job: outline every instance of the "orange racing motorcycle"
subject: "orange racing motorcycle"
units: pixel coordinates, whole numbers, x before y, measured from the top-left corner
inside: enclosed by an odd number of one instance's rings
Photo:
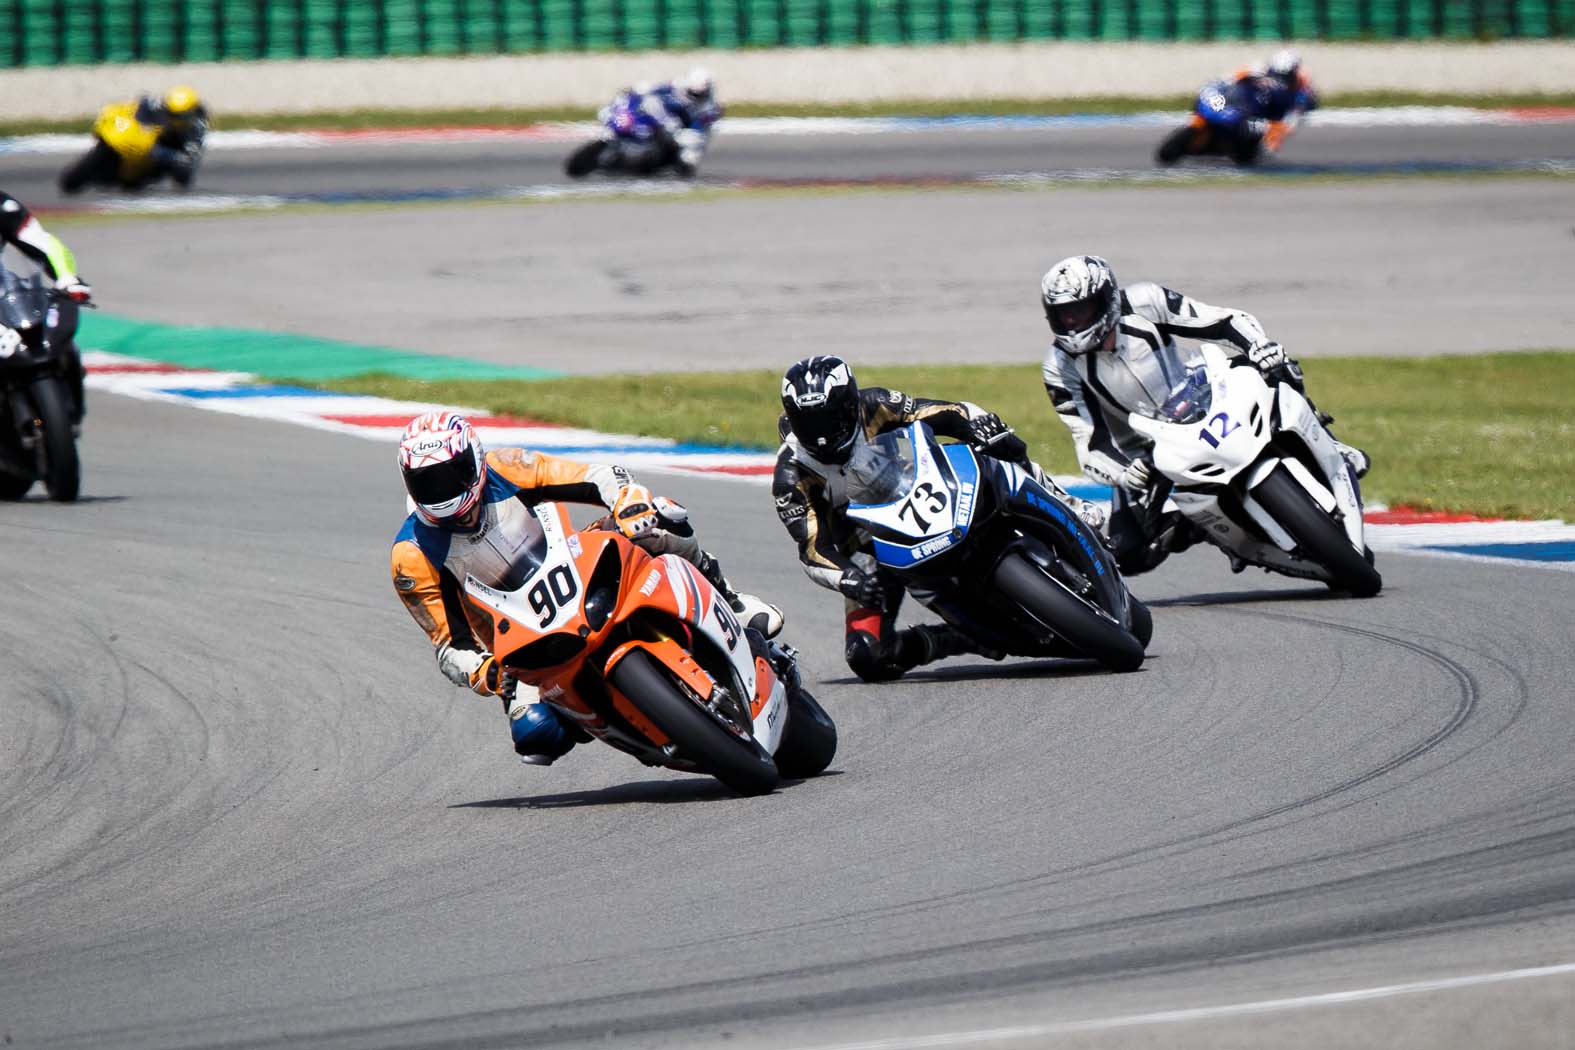
[[[617,532],[592,526],[576,532],[564,508],[547,501],[532,508],[543,530],[500,587],[489,586],[468,575],[463,584],[467,597],[493,619],[493,656],[506,673],[539,689],[541,698],[571,725],[650,766],[711,775],[742,795],[767,794],[784,778],[806,778],[826,770],[836,752],[836,725],[799,681],[795,651],[741,625],[726,601],[694,567],[676,555],[651,556]]]

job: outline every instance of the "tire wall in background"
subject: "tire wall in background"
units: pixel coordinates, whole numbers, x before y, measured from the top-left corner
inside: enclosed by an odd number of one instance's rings
[[[1109,41],[1531,39],[1568,37],[1575,25],[1575,0],[1090,0],[1082,4],[1062,0],[182,0],[79,0],[70,4],[0,0],[0,67],[146,62],[165,63],[311,58],[359,58],[661,49],[929,44],[1052,40]]]

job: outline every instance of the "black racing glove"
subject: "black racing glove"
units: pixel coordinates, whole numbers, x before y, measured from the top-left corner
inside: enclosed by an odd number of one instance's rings
[[[970,443],[974,448],[999,460],[1016,463],[1026,462],[1028,458],[1028,447],[999,416],[993,413],[987,413],[970,420]]]
[[[878,609],[883,607],[885,588],[877,576],[868,574],[856,569],[848,569],[843,572],[838,584],[838,590],[848,598],[864,608]]]

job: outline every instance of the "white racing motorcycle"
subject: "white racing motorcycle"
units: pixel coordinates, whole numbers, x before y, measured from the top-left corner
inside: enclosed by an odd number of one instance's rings
[[[1160,405],[1145,404],[1128,416],[1133,429],[1153,440],[1152,463],[1173,485],[1169,499],[1179,511],[1231,557],[1236,568],[1249,563],[1284,575],[1321,580],[1334,589],[1365,598],[1379,593],[1383,583],[1365,543],[1361,496],[1354,474],[1307,399],[1286,383],[1271,387],[1255,368],[1234,367],[1219,346],[1202,344],[1202,360]]]

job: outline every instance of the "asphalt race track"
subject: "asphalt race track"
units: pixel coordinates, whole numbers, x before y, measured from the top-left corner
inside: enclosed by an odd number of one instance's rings
[[[841,665],[840,601],[805,580],[760,486],[664,476],[736,583],[780,601],[816,692],[838,721],[842,745],[831,775],[742,801],[705,779],[649,770],[598,744],[543,770],[516,764],[499,707],[449,686],[388,585],[386,550],[403,512],[391,449],[349,437],[105,396],[92,400],[82,450],[86,471],[80,504],[0,504],[5,675],[0,677],[0,1037],[13,1047],[195,1048],[830,1047],[954,1047],[1550,1047],[1575,1046],[1575,977],[1570,969],[1462,988],[1424,982],[1575,963],[1575,719],[1571,718],[1572,591],[1568,574],[1458,561],[1383,556],[1384,594],[1361,602],[1260,573],[1232,576],[1218,554],[1194,550],[1134,584],[1155,609],[1156,632],[1144,670],[1124,677],[1058,662],[954,660],[883,688],[858,685]],[[287,285],[292,261],[249,248],[300,214],[114,223],[66,231],[108,304],[141,249],[175,243],[266,261]],[[319,231],[319,255],[352,252],[376,218],[397,238],[408,215],[507,215],[487,208],[368,212],[366,225]],[[261,270],[226,281],[197,253],[182,292],[207,305],[246,299]],[[1494,181],[1506,214],[1556,207],[1567,181]],[[1429,183],[1394,182],[1304,199],[1330,222],[1344,202],[1424,196]],[[1205,1009],[1415,983],[1405,994],[1228,1012]],[[951,208],[1058,198],[1059,194],[937,194]],[[1206,190],[1088,190],[1114,207]],[[792,322],[793,287],[770,291],[770,324]],[[427,323],[448,307],[404,296],[402,308]],[[628,203],[542,205],[595,217]],[[754,205],[810,208],[820,198],[765,198]],[[1249,281],[1253,255],[1222,278]],[[959,270],[984,249],[960,246]]]
[[[743,179],[775,181],[959,178],[978,174],[1092,169],[1119,172],[1148,171],[1165,127],[1104,127],[1000,130],[943,130],[877,135],[730,135],[720,129],[702,172],[702,181],[721,182]],[[425,189],[470,189],[572,182],[561,171],[573,143],[504,141],[414,145],[401,143],[337,146],[330,150],[215,150],[200,173],[201,190],[221,194],[404,192]],[[1474,166],[1526,160],[1575,160],[1575,131],[1568,122],[1511,126],[1387,128],[1319,127],[1311,121],[1267,167],[1283,169],[1311,165],[1334,173],[1402,170],[1415,165]],[[69,158],[63,155],[18,155],[3,158],[9,192],[42,207],[63,203],[54,182]]]

